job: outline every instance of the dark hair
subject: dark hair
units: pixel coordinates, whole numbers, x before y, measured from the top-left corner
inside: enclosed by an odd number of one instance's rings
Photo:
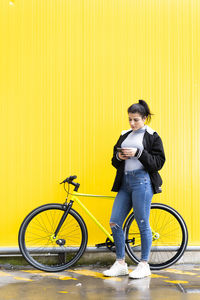
[[[147,119],[147,123],[149,123],[151,120],[151,116],[153,115],[150,111],[148,104],[143,100],[139,100],[138,103],[136,103],[132,105],[128,108],[128,113],[139,113],[143,119],[146,115]]]

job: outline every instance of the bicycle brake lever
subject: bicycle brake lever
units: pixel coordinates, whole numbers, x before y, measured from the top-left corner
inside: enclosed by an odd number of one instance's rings
[[[69,178],[67,178],[60,183],[61,184],[67,182]]]

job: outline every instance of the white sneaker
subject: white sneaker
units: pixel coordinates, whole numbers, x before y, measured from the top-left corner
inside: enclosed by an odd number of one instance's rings
[[[122,264],[117,261],[116,261],[109,270],[103,271],[103,275],[106,276],[112,277],[113,276],[127,275],[129,274],[127,264]]]
[[[142,278],[148,276],[152,275],[151,274],[151,273],[150,269],[149,264],[141,262],[140,262],[134,271],[132,271],[129,275],[130,278]]]

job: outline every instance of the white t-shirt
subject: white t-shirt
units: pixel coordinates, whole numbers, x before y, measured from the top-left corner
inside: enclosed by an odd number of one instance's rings
[[[135,131],[132,131],[122,143],[121,146],[121,148],[138,148],[141,150],[145,149],[144,148],[142,143],[145,131],[146,131],[146,125],[143,126],[143,127]],[[123,171],[131,171],[139,169],[144,169],[144,167],[140,162],[137,157],[132,157],[126,160],[125,161],[125,170]]]

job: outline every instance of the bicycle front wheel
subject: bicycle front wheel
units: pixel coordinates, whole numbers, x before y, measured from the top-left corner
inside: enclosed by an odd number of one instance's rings
[[[88,237],[87,230],[85,223],[79,214],[75,210],[71,209],[55,239],[54,234],[66,208],[66,205],[56,204],[48,204],[39,207],[32,211],[24,220],[20,228],[18,238],[20,250],[25,259],[34,267],[40,270],[50,272],[56,272],[64,270],[77,262],[85,251]]]
[[[188,233],[186,225],[183,219],[179,213],[174,209],[167,205],[162,204],[158,203],[154,203],[151,205],[150,218],[150,226],[152,230],[152,245],[150,254],[149,259],[149,265],[152,270],[157,270],[165,268],[170,266],[179,260],[183,254],[186,248],[188,240]],[[141,243],[140,232],[136,221],[134,217],[134,212],[128,218],[124,226],[126,245],[126,251],[129,256],[133,261],[138,263],[141,259]]]

